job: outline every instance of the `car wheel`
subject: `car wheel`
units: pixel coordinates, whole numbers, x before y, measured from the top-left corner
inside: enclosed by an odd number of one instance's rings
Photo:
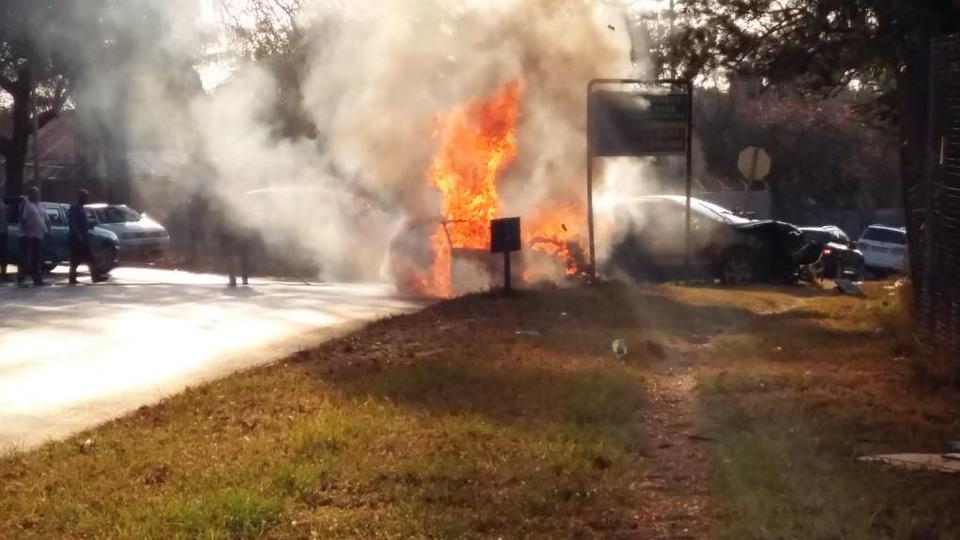
[[[114,267],[116,256],[116,250],[112,245],[98,249],[93,249],[90,254],[91,258],[89,268],[94,279],[102,281],[106,279]]]
[[[724,258],[721,265],[721,279],[724,284],[737,286],[750,284],[758,281],[758,265],[756,262],[756,258],[753,252],[744,248],[736,248],[728,252]]]

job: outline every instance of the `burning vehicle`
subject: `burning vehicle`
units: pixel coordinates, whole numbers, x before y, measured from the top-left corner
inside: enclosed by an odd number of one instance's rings
[[[518,80],[509,83],[487,99],[477,100],[441,113],[435,119],[435,135],[439,144],[426,175],[426,186],[438,194],[441,202],[439,215],[405,219],[393,235],[383,273],[394,282],[401,294],[443,297],[490,288],[503,260],[490,254],[490,222],[504,214],[498,183],[518,154],[517,133],[523,84]],[[522,217],[523,260],[515,266],[515,280],[528,282],[577,274],[585,268],[583,252],[579,247],[586,213],[580,202],[551,202],[549,210],[539,210]]]
[[[445,221],[441,218],[403,220],[392,237],[383,272],[395,285],[400,294],[414,296],[447,296],[488,289],[502,284],[502,255],[489,253],[489,246],[475,247],[457,247],[454,241],[458,229],[472,226],[468,222]],[[543,279],[574,279],[588,270],[586,255],[579,242],[552,236],[525,235],[524,254],[511,271],[512,282],[527,283]],[[566,226],[560,224],[560,228],[563,232]],[[489,222],[479,225],[489,227]]]
[[[768,281],[796,282],[801,268],[818,261],[821,248],[805,240],[800,230],[791,224],[775,221],[760,221],[749,219],[717,205],[693,197],[691,201],[691,267],[700,277],[719,279],[726,284],[739,285]],[[618,231],[606,269],[607,274],[624,275],[634,279],[661,281],[684,275],[686,260],[686,198],[681,196],[648,196],[619,201],[612,210],[613,230]]]

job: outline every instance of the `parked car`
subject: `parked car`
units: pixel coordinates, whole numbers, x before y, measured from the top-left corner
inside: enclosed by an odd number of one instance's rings
[[[875,275],[882,276],[906,270],[907,240],[906,229],[879,225],[870,225],[863,233],[857,243],[858,248],[862,251],[868,271]]]
[[[728,284],[744,284],[775,280],[795,282],[802,266],[815,262],[820,256],[819,248],[805,241],[800,230],[791,224],[775,221],[760,221],[747,218],[714,204],[694,198],[691,202],[691,266],[698,276],[719,279]],[[647,196],[620,201],[613,208],[613,228],[617,235],[607,269],[607,273],[624,273],[636,279],[664,280],[684,275],[686,256],[686,198],[679,196]]]
[[[88,219],[100,227],[114,232],[119,239],[124,261],[150,261],[160,257],[168,250],[170,242],[170,236],[163,226],[146,215],[135,210],[125,205],[112,205],[99,203],[86,205]]]
[[[806,241],[816,244],[821,249],[821,258],[814,264],[817,276],[832,279],[844,278],[856,281],[862,279],[865,266],[863,253],[858,250],[855,243],[851,240],[843,230],[835,226],[825,226],[821,227],[804,227],[800,229]]]
[[[67,214],[70,204],[43,202],[42,206],[50,221],[50,229],[43,242],[43,267],[45,272],[51,272],[59,265],[69,263],[70,252]],[[91,256],[90,271],[96,278],[105,279],[118,263],[120,244],[118,237],[114,232],[92,224],[89,234]],[[8,243],[8,256],[11,261],[18,261],[19,255],[18,228],[20,201],[16,201],[14,207],[7,210],[11,222],[6,228]]]

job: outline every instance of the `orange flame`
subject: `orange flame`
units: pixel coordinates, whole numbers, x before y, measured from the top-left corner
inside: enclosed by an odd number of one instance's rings
[[[441,142],[428,172],[428,180],[440,190],[442,197],[442,214],[447,226],[438,228],[433,237],[435,259],[431,292],[440,296],[453,296],[453,287],[451,273],[451,248],[489,249],[489,223],[500,214],[501,206],[497,188],[497,179],[501,172],[512,163],[517,154],[517,131],[522,84],[515,80],[488,100],[472,102],[439,114],[436,120],[436,135]]]
[[[549,254],[564,265],[563,271],[568,276],[572,276],[581,271],[584,264],[581,253],[576,252],[579,246],[581,232],[585,230],[585,210],[581,204],[569,203],[542,209],[528,220],[529,225],[525,229],[523,235],[524,244],[531,250]],[[524,274],[525,281],[531,281],[542,277],[536,267],[529,267]]]
[[[434,133],[440,144],[427,173],[428,182],[438,189],[442,197],[442,214],[444,223],[432,234],[433,264],[427,276],[419,274],[417,280],[423,292],[439,297],[451,297],[454,293],[452,274],[453,251],[459,249],[489,250],[490,221],[501,215],[501,203],[498,192],[498,178],[517,156],[517,134],[523,85],[517,79],[487,99],[474,101],[437,114]],[[545,254],[563,265],[563,273],[574,276],[582,269],[583,258],[578,243],[584,227],[585,214],[582,204],[558,204],[524,220],[524,249]],[[524,272],[524,278],[529,280],[546,277],[531,267]]]

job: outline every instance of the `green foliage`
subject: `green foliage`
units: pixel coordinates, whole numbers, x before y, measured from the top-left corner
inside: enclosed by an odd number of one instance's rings
[[[680,24],[669,48],[669,56],[686,76],[693,77],[719,70],[727,71],[749,78],[762,78],[772,85],[792,85],[827,94],[856,80],[878,96],[871,109],[890,118],[896,107],[895,92],[902,65],[913,61],[912,56],[916,50],[925,50],[927,41],[934,36],[956,31],[960,26],[960,17],[952,0],[930,0],[923,2],[907,0],[797,0],[790,2],[771,0],[687,0],[682,3]]]
[[[172,501],[166,509],[166,532],[193,538],[251,538],[258,537],[278,522],[282,501],[258,493],[242,490],[227,490],[225,491],[205,494],[198,498],[182,498]]]
[[[897,185],[899,173],[897,139],[890,130],[865,123],[856,110],[856,98],[848,95],[823,100],[789,93],[757,92],[757,85],[738,82],[727,92],[704,90],[698,93],[696,101],[696,130],[709,174],[735,185],[741,175],[737,168],[737,155],[746,146],[763,146],[773,157],[773,169],[769,178],[773,192],[776,216],[805,223],[819,221],[818,212],[840,210],[869,212],[877,208],[890,208],[898,205],[897,192],[890,187]]]
[[[278,84],[278,93],[272,119],[277,135],[291,137],[305,136],[312,139],[318,136],[316,128],[302,107],[303,96],[301,88],[308,71],[308,45],[305,31],[297,21],[305,0],[252,0],[239,4],[226,0],[219,0],[234,38],[234,45],[240,54],[249,60],[260,64],[270,71]],[[313,32],[321,31],[314,27]]]

